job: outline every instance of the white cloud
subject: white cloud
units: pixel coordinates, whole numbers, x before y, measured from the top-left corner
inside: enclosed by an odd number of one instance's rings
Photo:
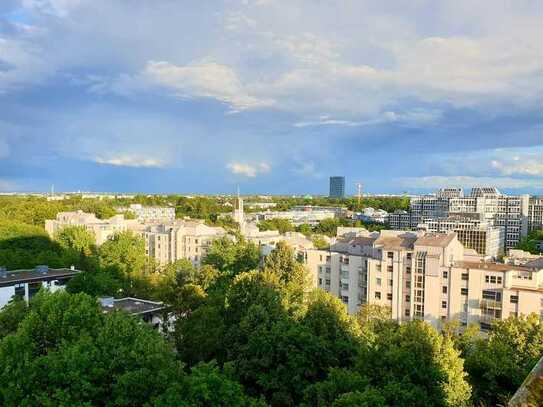
[[[229,171],[234,174],[253,178],[260,174],[269,173],[272,167],[267,163],[263,162],[256,164],[251,164],[236,162],[229,162],[226,167]]]
[[[423,177],[403,177],[396,180],[401,187],[408,188],[434,189],[444,187],[461,187],[470,188],[478,186],[494,186],[498,188],[518,189],[527,188],[543,189],[543,178],[537,179],[530,179],[507,177],[485,177],[463,176],[425,176]]]
[[[543,156],[537,157],[527,157],[515,156],[510,159],[502,160],[495,160],[491,161],[491,166],[502,174],[507,176],[514,175],[532,176],[539,177],[543,177]]]
[[[173,88],[178,96],[183,98],[200,97],[210,97],[231,105],[237,109],[253,108],[272,105],[273,101],[269,99],[259,99],[248,94],[234,70],[227,66],[213,62],[202,62],[184,66],[179,66],[166,62],[149,61],[145,69],[145,73],[152,81],[165,86]]]
[[[95,157],[93,161],[100,164],[110,165],[114,166],[137,167],[152,167],[161,168],[166,166],[166,163],[160,160],[141,156],[127,155],[118,155],[120,156],[100,157]]]

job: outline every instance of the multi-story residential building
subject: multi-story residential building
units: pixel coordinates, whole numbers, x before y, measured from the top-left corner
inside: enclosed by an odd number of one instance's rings
[[[330,180],[329,187],[329,197],[336,198],[341,198],[345,197],[345,177],[343,176],[331,176],[329,182]]]
[[[45,228],[49,235],[52,237],[59,231],[68,226],[79,226],[84,227],[94,235],[96,243],[99,246],[116,233],[127,231],[137,225],[137,220],[125,220],[123,215],[117,215],[107,219],[99,219],[93,214],[84,212],[80,210],[72,212],[59,212],[55,220],[45,220]]]
[[[122,210],[131,212],[135,214],[137,220],[141,222],[166,222],[175,220],[175,207],[144,206],[140,204],[132,204],[127,208],[123,208]]]
[[[394,231],[380,231],[349,239],[340,240],[327,251],[317,250],[308,250],[304,258],[316,285],[340,298],[346,305],[350,313],[355,313],[361,304],[370,303],[386,306],[391,309],[392,317],[400,322],[413,319],[424,319],[439,329],[444,320],[457,319],[463,324],[474,322],[479,323],[482,329],[488,329],[493,320],[535,312],[543,316],[543,260],[530,262],[522,266],[476,261],[466,253],[456,233],[438,233]]]
[[[177,221],[164,224],[150,225],[142,227],[138,232],[145,239],[146,254],[156,260],[159,264],[164,265],[182,259],[187,259],[191,261],[195,267],[199,267],[201,263],[201,259],[205,256],[213,240],[226,235],[226,231],[220,227],[212,227],[205,225],[204,221],[196,220],[177,220]]]
[[[0,267],[0,309],[6,305],[14,296],[18,296],[29,302],[40,289],[44,288],[54,292],[58,290],[63,289],[68,281],[79,272],[76,268],[64,269],[50,269],[48,266],[42,265],[33,269],[8,271],[5,267]]]
[[[292,224],[297,225],[305,224],[316,225],[322,220],[337,217],[338,210],[332,209],[314,209],[312,210],[301,210],[279,211],[272,211],[258,212],[247,214],[246,219],[247,220],[258,222],[265,220],[276,219],[284,219],[289,220]]]
[[[450,216],[445,218],[429,218],[425,219],[419,224],[417,228],[428,232],[439,233],[455,232],[459,240],[463,245],[466,248],[475,250],[479,255],[496,259],[503,254],[504,242],[505,237],[503,228],[494,226],[490,222],[480,219],[480,217],[454,216]]]
[[[529,201],[528,210],[528,231],[541,230],[543,229],[543,197],[530,197]]]

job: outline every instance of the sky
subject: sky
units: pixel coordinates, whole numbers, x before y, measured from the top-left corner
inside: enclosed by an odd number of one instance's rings
[[[161,193],[232,193],[238,184],[243,193],[282,194],[328,194],[328,176],[345,175],[347,193],[354,193],[357,181],[370,193],[430,192],[440,187],[491,185],[510,193],[543,193],[543,2],[539,0],[217,0],[195,1],[161,0],[0,0],[0,191],[48,191],[54,183],[56,191],[107,191]]]

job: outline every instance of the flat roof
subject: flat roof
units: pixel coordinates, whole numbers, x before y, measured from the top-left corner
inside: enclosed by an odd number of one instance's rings
[[[526,267],[506,264],[485,262],[478,262],[460,261],[455,263],[455,267],[459,267],[463,268],[484,270],[495,271],[534,271],[534,270]]]
[[[141,299],[130,297],[126,297],[119,299],[113,299],[113,306],[108,306],[101,303],[102,310],[107,313],[112,311],[119,310],[124,311],[132,315],[136,315],[145,314],[156,312],[165,309],[165,306],[163,302],[159,302],[148,300]]]
[[[6,273],[6,277],[0,277],[0,287],[12,286],[16,284],[55,280],[64,277],[72,277],[81,271],[77,270],[74,270],[67,268],[54,269],[50,268],[46,272],[42,272],[35,269],[27,269],[7,271]]]

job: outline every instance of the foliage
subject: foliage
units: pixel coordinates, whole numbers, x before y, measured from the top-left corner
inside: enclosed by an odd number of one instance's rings
[[[62,248],[59,244],[51,240],[44,230],[36,226],[30,225],[9,220],[0,220],[0,265],[7,267],[9,269],[26,269],[35,267],[37,265],[46,264],[52,267],[62,267],[69,263],[73,260]]]
[[[400,325],[394,323],[382,325],[375,333],[371,341],[364,346],[357,364],[358,371],[369,378],[372,386],[380,389],[388,404],[396,406],[457,406],[466,405],[471,395],[470,385],[466,381],[466,374],[463,370],[463,361],[459,356],[459,352],[455,350],[452,341],[438,334],[436,330],[426,323],[419,321],[413,321]]]
[[[543,325],[536,314],[515,318],[511,317],[502,321],[496,321],[493,325],[487,339],[478,338],[466,351],[466,369],[469,374],[469,378],[475,389],[474,397],[475,403],[486,403],[490,406],[505,402],[518,388],[536,363],[543,355]]]
[[[25,300],[19,297],[13,297],[4,307],[0,309],[0,340],[4,337],[16,331],[20,323],[28,313],[28,308]]]
[[[131,231],[116,233],[112,238],[101,245],[99,254],[101,267],[114,267],[118,269],[124,274],[144,274],[146,268],[147,262],[145,254],[145,247],[143,239],[135,235]]]
[[[4,367],[0,373],[0,401],[5,405],[39,405],[48,406],[61,405],[102,404],[105,399],[116,406],[140,404],[157,396],[166,390],[167,385],[182,373],[181,366],[175,362],[168,347],[158,334],[146,325],[141,325],[133,318],[121,313],[103,315],[96,300],[83,294],[72,295],[67,293],[50,294],[45,292],[37,295],[28,314],[20,324],[15,334],[5,337],[0,344],[0,365]]]
[[[295,231],[294,225],[287,219],[277,218],[266,220],[259,222],[258,227],[260,231],[276,230],[283,234],[287,232],[291,232]]]
[[[313,244],[315,248],[321,250],[325,250],[329,249],[329,243],[320,235],[314,234],[311,239]]]
[[[258,268],[260,260],[260,253],[258,248],[254,243],[246,241],[242,239],[237,243],[228,236],[214,240],[206,255],[202,260],[202,264],[212,266],[220,272],[233,275]]]
[[[541,250],[538,248],[538,244],[540,244],[543,240],[543,230],[536,230],[529,232],[527,236],[522,239],[517,248],[528,252],[532,254],[540,254]]]

